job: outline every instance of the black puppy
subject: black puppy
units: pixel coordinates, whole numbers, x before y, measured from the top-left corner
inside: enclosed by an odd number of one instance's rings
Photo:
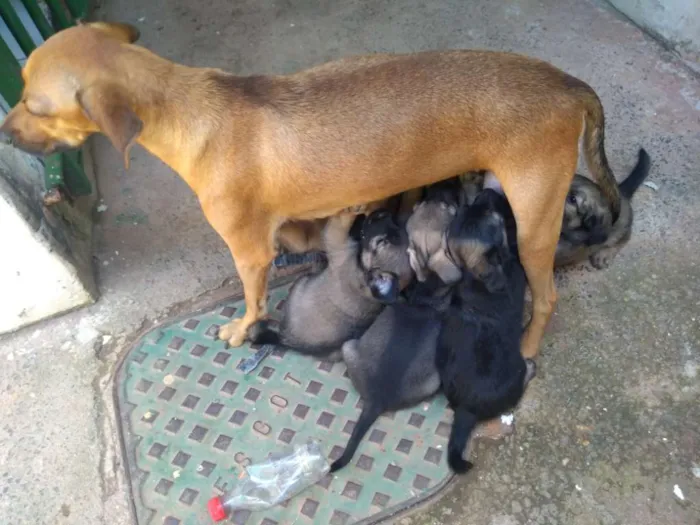
[[[461,208],[449,229],[447,243],[450,257],[465,270],[464,276],[453,293],[452,303],[445,316],[438,343],[436,363],[440,374],[443,390],[454,413],[454,420],[448,446],[448,464],[455,473],[466,473],[473,465],[463,458],[463,451],[477,423],[495,418],[515,407],[520,400],[527,384],[535,372],[535,362],[523,358],[520,353],[526,277],[518,258],[514,217],[505,197],[493,189],[484,189],[471,206]],[[475,244],[482,247],[479,264],[472,264]]]
[[[449,293],[438,279],[430,279],[417,287],[411,295],[409,303],[398,303],[387,306],[362,336],[344,343],[342,353],[351,381],[363,400],[362,411],[341,457],[331,465],[331,473],[341,469],[350,462],[365,434],[382,413],[410,407],[434,395],[440,388],[440,378],[435,362],[436,347],[441,327],[442,310],[449,306]]]

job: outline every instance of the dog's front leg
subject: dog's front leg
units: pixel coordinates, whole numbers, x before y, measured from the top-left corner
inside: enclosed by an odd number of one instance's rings
[[[206,217],[228,246],[231,252],[238,274],[243,286],[246,307],[244,315],[220,327],[218,336],[234,347],[242,345],[245,340],[249,327],[266,314],[268,270],[275,254],[274,243],[277,224],[272,217],[250,210],[243,216],[233,214],[230,209],[222,210],[219,206],[207,207],[203,205]]]

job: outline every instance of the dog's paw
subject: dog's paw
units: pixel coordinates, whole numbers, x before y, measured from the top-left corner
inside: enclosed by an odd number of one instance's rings
[[[605,248],[591,255],[589,259],[594,268],[600,270],[608,268],[618,253],[619,249],[615,247],[611,248]]]
[[[497,441],[513,434],[514,432],[514,421],[512,413],[511,415],[503,416],[479,424],[474,431],[473,437]]]
[[[218,333],[218,339],[226,341],[232,347],[240,347],[244,342],[246,338],[247,326],[242,323],[242,319],[235,319],[230,322],[220,327]]]

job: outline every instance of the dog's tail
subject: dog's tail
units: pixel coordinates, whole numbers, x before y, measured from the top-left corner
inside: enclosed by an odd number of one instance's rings
[[[332,463],[330,468],[330,472],[334,472],[343,468],[350,462],[364,436],[380,415],[383,412],[379,406],[371,402],[367,402],[363,408],[360,416],[353,430],[350,438],[341,457]]]
[[[276,345],[280,344],[280,334],[270,328],[270,320],[265,319],[254,322],[248,329],[247,338],[253,343],[263,345]]]
[[[454,414],[454,419],[448,444],[448,454],[447,459],[449,467],[457,474],[464,474],[470,470],[473,466],[471,462],[464,459],[463,454],[469,439],[478,422],[476,417],[466,409],[461,407],[456,407]]]
[[[605,153],[604,140],[604,114],[601,101],[592,89],[586,85],[585,95],[586,103],[584,145],[584,153],[588,167],[604,194],[610,202],[613,213],[613,220],[616,221],[620,211],[620,191],[613,173],[610,167]]]
[[[647,152],[642,147],[638,154],[638,159],[637,163],[626,179],[619,184],[619,189],[622,196],[627,199],[630,200],[639,187],[644,181],[648,175],[650,170],[650,158]]]

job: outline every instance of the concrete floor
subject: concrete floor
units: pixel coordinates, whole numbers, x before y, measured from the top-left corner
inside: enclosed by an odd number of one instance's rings
[[[561,299],[543,350],[539,375],[516,416],[517,432],[500,445],[477,445],[477,469],[437,504],[401,521],[407,524],[515,525],[519,524],[700,525],[700,227],[700,81],[648,37],[596,0],[490,2],[453,0],[382,2],[367,0],[320,2],[308,0],[170,1],[105,0],[98,17],[132,22],[142,29],[142,44],[169,58],[192,65],[221,67],[239,73],[286,72],[352,53],[462,47],[512,50],[544,58],[593,85],[607,109],[607,154],[620,177],[628,171],[642,144],[654,159],[650,179],[659,189],[641,188],[635,200],[636,231],[630,243],[607,272],[578,267],[559,275]],[[207,225],[194,198],[184,183],[159,161],[140,150],[134,151],[131,171],[125,174],[117,154],[101,136],[94,143],[100,187],[107,210],[100,215],[95,252],[102,297],[96,305],[1,339],[0,392],[0,524],[128,524],[130,520],[111,403],[111,376],[127,336],[144,323],[158,319],[179,303],[222,285],[234,272],[223,243]],[[673,495],[676,484],[686,500]]]

